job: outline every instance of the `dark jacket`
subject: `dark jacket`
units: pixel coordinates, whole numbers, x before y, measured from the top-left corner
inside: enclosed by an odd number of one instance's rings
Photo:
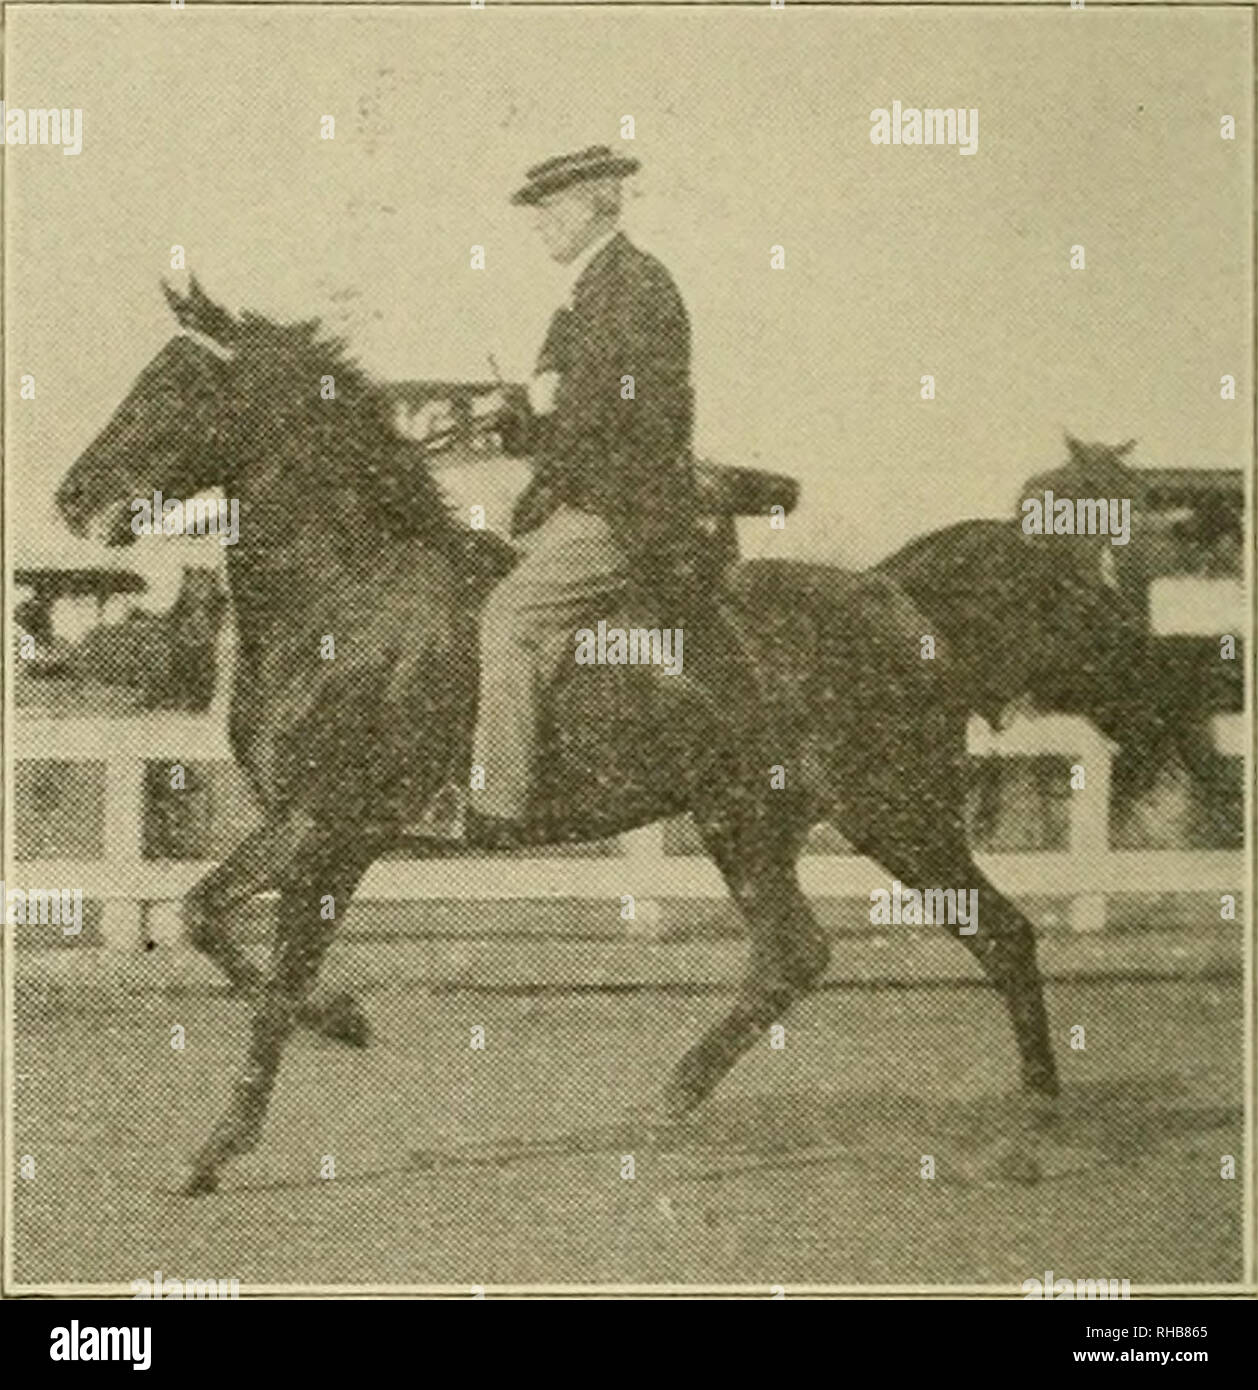
[[[691,457],[693,398],[690,376],[690,327],[680,295],[664,265],[617,233],[582,272],[574,287],[572,307],[554,314],[535,369],[560,373],[554,412],[532,420],[528,434],[535,476],[514,511],[512,534],[532,530],[563,503],[602,514],[633,563],[650,572],[682,563],[695,536],[696,499]],[[627,378],[632,378],[632,397],[627,399]]]

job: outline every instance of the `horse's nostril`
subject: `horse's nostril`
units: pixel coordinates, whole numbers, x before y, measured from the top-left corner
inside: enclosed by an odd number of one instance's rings
[[[85,509],[84,490],[80,484],[66,482],[59,487],[55,495],[55,505],[62,516],[73,529],[83,523]]]

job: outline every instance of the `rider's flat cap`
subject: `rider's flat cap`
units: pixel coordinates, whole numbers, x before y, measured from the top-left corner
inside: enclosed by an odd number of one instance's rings
[[[512,203],[519,205],[534,204],[550,194],[583,181],[607,177],[625,178],[640,167],[639,161],[632,157],[614,154],[608,146],[598,145],[570,154],[561,155],[529,168],[526,175],[527,182],[512,195]]]

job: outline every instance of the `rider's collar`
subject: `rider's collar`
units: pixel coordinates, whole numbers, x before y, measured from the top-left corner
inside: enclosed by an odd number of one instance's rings
[[[619,228],[613,226],[607,233],[591,242],[570,262],[565,266],[566,278],[566,294],[565,303],[571,307],[575,292],[576,285],[587,268],[600,253],[619,233]]]

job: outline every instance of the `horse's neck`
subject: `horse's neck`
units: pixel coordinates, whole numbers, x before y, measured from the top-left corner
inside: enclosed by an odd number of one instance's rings
[[[239,637],[244,645],[275,640],[277,628],[301,632],[319,609],[320,599],[344,586],[346,566],[337,546],[318,543],[319,530],[308,524],[296,524],[288,536],[260,535],[242,523],[240,541],[227,551],[227,576]]]
[[[425,599],[442,604],[437,591],[450,592],[463,614],[473,615],[489,586],[508,569],[515,553],[507,543],[459,526],[451,518],[431,477],[406,471],[409,454],[383,458],[380,474],[361,477],[364,488],[370,481],[378,490],[369,496],[347,485],[344,477],[309,475],[301,459],[287,466],[265,458],[245,465],[240,472],[240,530],[238,542],[227,550],[228,581],[241,645],[257,658],[269,647],[291,649],[295,643],[309,644],[312,625],[346,617],[350,594],[378,590],[375,601],[388,605],[390,594],[405,594],[411,586],[426,584]],[[418,576],[434,573],[424,557],[439,556],[453,568],[456,584],[429,583]]]
[[[252,547],[246,544],[242,528],[242,542],[228,551],[227,575],[238,636],[244,647],[272,646],[282,648],[309,641],[310,629],[319,624],[321,634],[352,615],[356,606],[392,605],[395,596],[416,595],[431,605],[474,620],[481,598],[497,576],[479,576],[481,547],[455,537],[436,542],[419,537],[387,538],[370,535],[368,544],[348,549],[327,546],[307,535],[287,543]]]

